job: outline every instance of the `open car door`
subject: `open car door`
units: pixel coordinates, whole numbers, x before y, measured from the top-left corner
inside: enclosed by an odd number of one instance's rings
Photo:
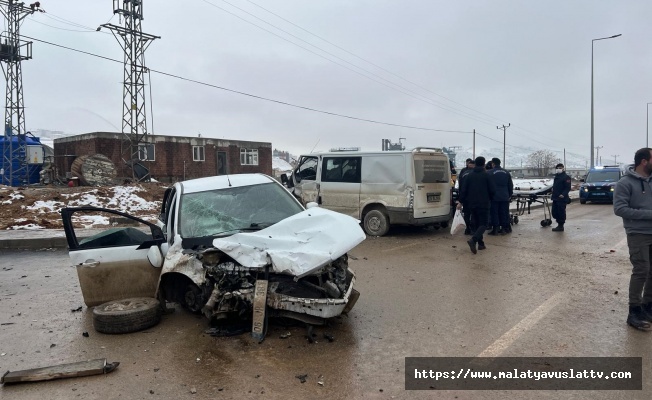
[[[163,230],[154,224],[118,211],[94,207],[62,208],[61,213],[72,265],[76,267],[85,304],[90,307],[110,301],[136,297],[155,297],[163,259],[159,245],[165,241]]]

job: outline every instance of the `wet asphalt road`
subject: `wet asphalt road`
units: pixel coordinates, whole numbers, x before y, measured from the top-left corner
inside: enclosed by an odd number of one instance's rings
[[[246,335],[217,339],[205,334],[206,320],[180,310],[164,317],[159,325],[144,332],[125,335],[103,335],[93,331],[90,311],[70,312],[83,304],[74,268],[70,267],[66,251],[3,252],[0,256],[0,355],[0,373],[102,357],[122,363],[116,371],[107,375],[1,387],[0,399],[167,399],[252,398],[291,399],[401,398],[518,399],[649,399],[652,395],[652,333],[638,332],[625,325],[630,267],[621,220],[613,215],[611,205],[573,204],[568,209],[569,220],[564,233],[555,233],[539,225],[542,209],[522,217],[511,236],[487,237],[487,250],[472,255],[462,236],[451,237],[446,230],[393,229],[387,237],[368,239],[350,253],[361,297],[350,316],[334,320],[331,326],[315,328],[318,343],[308,344],[303,327],[271,326],[266,342],[257,345]],[[420,392],[404,390],[404,357],[409,356],[640,356],[644,357],[643,391],[478,391]],[[322,338],[324,331],[336,337],[332,343]],[[307,373],[305,384],[295,377]],[[290,331],[288,340],[279,336]]]

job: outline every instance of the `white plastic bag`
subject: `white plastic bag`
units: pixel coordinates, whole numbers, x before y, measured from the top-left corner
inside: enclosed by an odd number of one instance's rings
[[[451,225],[451,235],[456,235],[454,234],[462,233],[466,228],[465,222],[461,212],[462,211],[458,209],[455,213],[452,224]]]

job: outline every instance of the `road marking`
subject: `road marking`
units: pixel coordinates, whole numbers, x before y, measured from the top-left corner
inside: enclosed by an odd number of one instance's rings
[[[561,302],[564,296],[562,292],[558,292],[547,300],[498,339],[477,356],[480,357],[498,357],[522,335],[528,331],[546,315],[558,304]]]
[[[381,250],[384,252],[391,252],[397,250],[403,249],[409,247],[410,247],[421,244],[425,244],[425,242],[416,242],[414,243],[408,244],[387,249]]]

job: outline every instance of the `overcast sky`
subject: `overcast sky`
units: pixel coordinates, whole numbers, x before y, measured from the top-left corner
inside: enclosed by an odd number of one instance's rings
[[[151,75],[154,113],[153,130],[155,134],[210,137],[273,142],[273,146],[297,154],[343,146],[357,146],[365,150],[380,150],[382,139],[406,138],[405,146],[461,146],[468,151],[472,145],[472,134],[439,132],[432,130],[479,132],[476,145],[481,149],[502,148],[503,132],[495,126],[511,123],[507,131],[508,167],[510,150],[525,151],[514,147],[566,151],[588,159],[590,144],[591,40],[622,33],[622,37],[594,42],[595,142],[603,157],[619,155],[618,161],[632,160],[635,150],[646,145],[646,102],[652,102],[651,78],[652,2],[644,0],[585,1],[575,0],[400,1],[370,0],[144,0],[143,31],[163,37],[152,44],[146,53],[147,67],[242,92],[318,110],[363,119],[429,129],[421,130],[370,123],[281,105],[156,74]],[[34,59],[22,64],[27,129],[46,129],[77,133],[114,130],[121,125],[123,71],[121,65],[36,42],[33,47]],[[42,0],[44,11],[25,20],[21,34],[122,60],[122,51],[114,36],[93,30],[113,16],[113,0]],[[93,29],[87,29],[64,22],[61,18]],[[110,22],[119,23],[117,15]]]

